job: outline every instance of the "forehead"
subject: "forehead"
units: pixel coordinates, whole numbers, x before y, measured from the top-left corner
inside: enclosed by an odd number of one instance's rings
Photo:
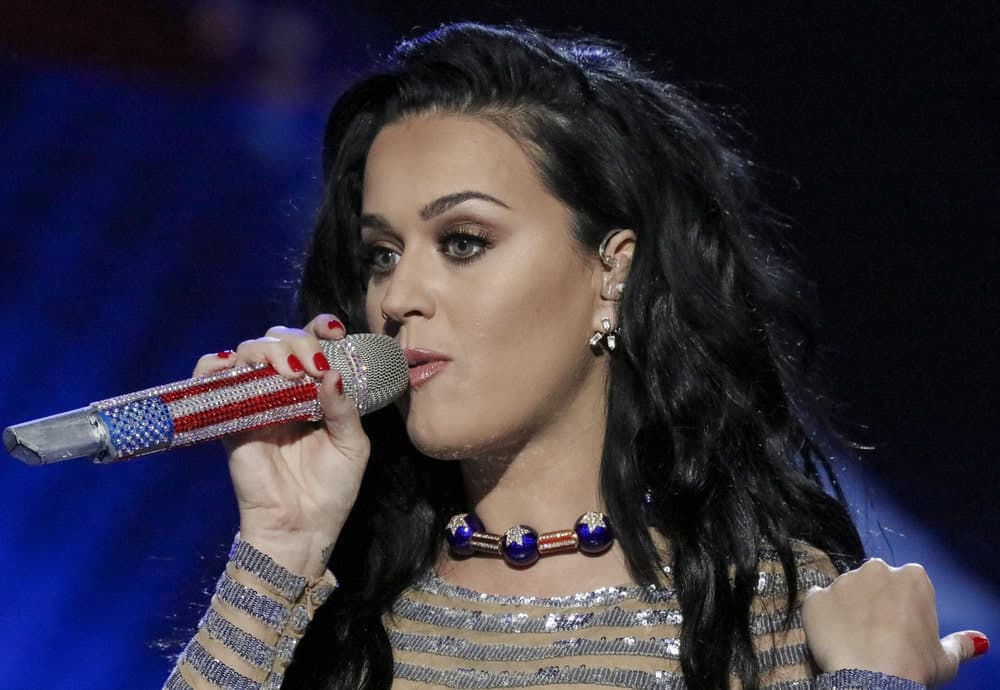
[[[364,181],[364,211],[388,211],[403,204],[423,204],[432,199],[466,189],[474,189],[502,199],[511,206],[532,203],[539,195],[550,196],[541,184],[533,163],[516,140],[498,126],[484,119],[458,115],[424,115],[411,117],[384,127],[372,142],[366,162]]]

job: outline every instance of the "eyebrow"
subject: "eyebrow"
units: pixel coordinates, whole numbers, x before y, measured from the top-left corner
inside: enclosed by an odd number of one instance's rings
[[[422,221],[427,221],[468,200],[475,199],[486,201],[500,206],[506,209],[510,208],[507,204],[496,198],[482,192],[467,190],[442,196],[432,201],[420,209],[418,213]],[[388,230],[392,227],[385,218],[378,214],[363,214],[360,218],[360,226],[381,230]]]
[[[491,196],[477,191],[467,190],[443,196],[431,202],[422,208],[419,212],[420,220],[427,221],[445,212],[451,208],[470,199],[477,199],[487,201],[507,209],[511,208],[507,204]]]

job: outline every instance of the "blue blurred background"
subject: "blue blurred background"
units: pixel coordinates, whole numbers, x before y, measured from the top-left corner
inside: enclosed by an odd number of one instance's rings
[[[861,6],[754,8],[746,3],[697,3],[666,9],[658,3],[481,3],[437,2],[432,9],[383,1],[347,3],[216,1],[79,3],[68,0],[8,0],[0,11],[0,427],[57,412],[120,393],[186,377],[199,354],[232,346],[275,323],[291,321],[291,281],[318,202],[319,144],[325,112],[343,86],[401,36],[449,20],[526,21],[555,31],[577,27],[624,42],[634,53],[745,121],[774,206],[789,214],[804,264],[817,283],[828,386],[841,405],[839,422],[847,435],[876,449],[842,468],[869,550],[893,562],[923,561],[936,583],[942,631],[974,626],[1000,636],[996,424],[998,216],[996,196],[1000,163],[995,6],[958,3],[948,10]],[[1,688],[156,688],[200,615],[237,522],[221,449],[210,445],[104,468],[80,461],[33,469],[8,458],[0,463],[0,669]],[[954,689],[1000,687],[1000,653],[966,666]]]

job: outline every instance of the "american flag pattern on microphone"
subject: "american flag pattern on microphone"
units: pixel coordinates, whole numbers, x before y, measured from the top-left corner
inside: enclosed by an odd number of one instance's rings
[[[148,389],[97,402],[90,405],[108,429],[109,454],[102,462],[115,462],[166,449],[185,446],[279,423],[321,420],[323,415],[317,396],[318,381],[310,376],[290,380],[279,374],[269,365],[260,363]],[[390,338],[369,334],[360,334],[334,341],[321,341],[324,352],[334,369],[340,372],[346,394],[353,399],[361,414],[381,408],[405,390],[408,372],[402,353]],[[374,368],[367,363],[382,357],[389,360]]]

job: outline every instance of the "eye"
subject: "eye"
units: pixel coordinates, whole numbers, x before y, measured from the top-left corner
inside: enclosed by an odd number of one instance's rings
[[[466,262],[479,257],[491,246],[490,240],[479,231],[473,230],[453,230],[444,234],[440,241],[441,251],[450,258],[458,262]]]
[[[370,274],[375,275],[389,272],[398,262],[400,257],[398,252],[388,247],[380,245],[376,245],[365,248],[364,264]]]

